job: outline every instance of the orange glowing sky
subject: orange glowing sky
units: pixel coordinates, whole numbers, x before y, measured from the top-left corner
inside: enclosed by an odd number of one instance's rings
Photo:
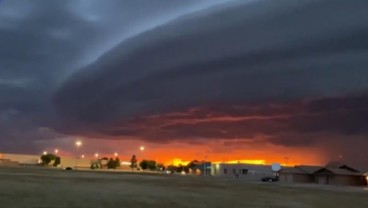
[[[265,143],[244,143],[236,141],[232,144],[224,145],[224,141],[220,140],[212,141],[208,141],[204,144],[200,143],[196,144],[191,144],[179,142],[173,142],[165,144],[153,143],[137,140],[125,140],[123,141],[117,140],[84,139],[82,147],[76,151],[70,151],[57,147],[49,146],[46,151],[51,152],[56,148],[60,149],[58,154],[72,156],[78,154],[82,154],[93,159],[95,153],[98,153],[100,157],[113,157],[115,152],[119,154],[119,158],[123,161],[129,161],[132,155],[135,154],[139,160],[144,159],[151,159],[167,165],[175,164],[174,165],[185,164],[193,160],[219,162],[230,162],[235,163],[239,161],[243,163],[270,164],[274,162],[278,162],[285,165],[308,164],[323,164],[328,161],[319,149],[303,148],[291,148]],[[143,151],[140,150],[141,145],[145,147]]]

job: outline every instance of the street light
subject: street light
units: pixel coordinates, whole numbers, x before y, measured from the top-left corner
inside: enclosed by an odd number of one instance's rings
[[[82,147],[82,142],[79,140],[78,139],[75,143],[75,145],[77,149],[77,152],[80,147],[81,145]],[[77,156],[76,161],[76,167],[75,167],[77,170],[78,164],[79,156],[78,158]]]
[[[47,155],[47,151],[43,151],[43,155]]]
[[[143,153],[145,149],[145,147],[144,146],[140,146],[140,148],[139,148],[142,153],[141,156],[143,161],[144,158],[144,154],[143,156],[144,153]]]
[[[54,152],[56,154],[58,154],[59,150],[57,149],[55,149]]]
[[[79,140],[78,139],[75,143],[76,147],[79,148],[82,144],[83,143]]]
[[[96,154],[94,155],[96,159],[98,158],[99,154],[98,153],[94,153]]]
[[[116,158],[118,155],[118,153],[115,152],[114,155]]]
[[[81,156],[82,159],[86,157],[85,156],[83,153]]]

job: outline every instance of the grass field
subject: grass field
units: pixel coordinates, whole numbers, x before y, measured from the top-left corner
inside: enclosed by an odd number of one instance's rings
[[[0,167],[0,207],[9,208],[17,207],[22,208],[50,208],[54,207],[61,208],[86,207],[91,208],[99,207],[103,208],[144,207],[178,208],[183,207],[193,208],[200,207],[224,207],[228,208],[239,207],[249,207],[253,208],[262,207],[279,208],[284,207],[299,208],[368,208],[368,191],[363,188],[320,187],[316,186],[287,186],[276,183],[255,183],[233,180],[222,180],[210,177],[179,176],[119,173],[114,172],[110,173],[98,172],[53,170],[41,168],[8,168]]]

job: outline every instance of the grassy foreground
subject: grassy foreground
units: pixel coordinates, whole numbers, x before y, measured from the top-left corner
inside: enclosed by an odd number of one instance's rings
[[[262,207],[279,208],[283,207],[298,208],[324,208],[328,207],[339,208],[368,208],[368,190],[363,188],[358,189],[329,187],[327,191],[322,187],[309,187],[287,186],[275,183],[255,183],[233,180],[224,180],[208,177],[136,174],[53,170],[41,168],[10,168],[0,167],[0,201],[1,207],[11,208],[15,207],[23,208],[44,207],[50,208],[54,207],[61,208],[85,207],[92,208],[99,207],[103,208],[142,207],[178,208],[185,207],[191,208],[202,207],[208,207],[212,208],[219,207],[249,207],[253,208]]]

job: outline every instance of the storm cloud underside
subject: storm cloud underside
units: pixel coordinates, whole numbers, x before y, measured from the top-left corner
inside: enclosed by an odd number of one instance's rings
[[[360,163],[364,162],[362,144],[367,145],[368,99],[368,50],[367,1],[321,0],[281,1],[260,0],[256,1],[219,1],[215,4],[208,1],[175,4],[167,7],[167,14],[159,14],[152,9],[152,16],[157,18],[149,24],[147,18],[137,19],[137,23],[144,22],[143,28],[113,29],[130,22],[117,22],[128,17],[123,15],[108,19],[115,23],[100,22],[98,15],[82,15],[86,10],[83,1],[56,9],[67,29],[48,31],[37,30],[36,35],[40,33],[43,39],[18,48],[27,47],[22,56],[14,50],[13,61],[1,61],[2,70],[1,93],[7,102],[1,102],[2,115],[8,115],[2,122],[12,119],[17,123],[21,121],[28,128],[46,127],[61,134],[115,139],[138,138],[153,142],[166,143],[173,141],[191,142],[211,140],[247,140],[291,147],[307,146],[324,148],[330,154],[345,154],[348,160],[353,158]],[[18,24],[0,24],[0,28],[8,38],[15,38],[14,34],[21,34],[14,27],[23,24],[26,20],[18,20]],[[30,74],[26,69],[21,63],[37,65]],[[101,12],[91,4],[91,14]],[[162,2],[151,3],[159,8]],[[35,52],[36,43],[42,50]],[[6,56],[10,56],[8,51],[2,51]],[[58,51],[49,51],[58,46]],[[11,97],[18,92],[18,98]],[[47,44],[47,40],[56,45]],[[16,75],[13,68],[18,68]]]

